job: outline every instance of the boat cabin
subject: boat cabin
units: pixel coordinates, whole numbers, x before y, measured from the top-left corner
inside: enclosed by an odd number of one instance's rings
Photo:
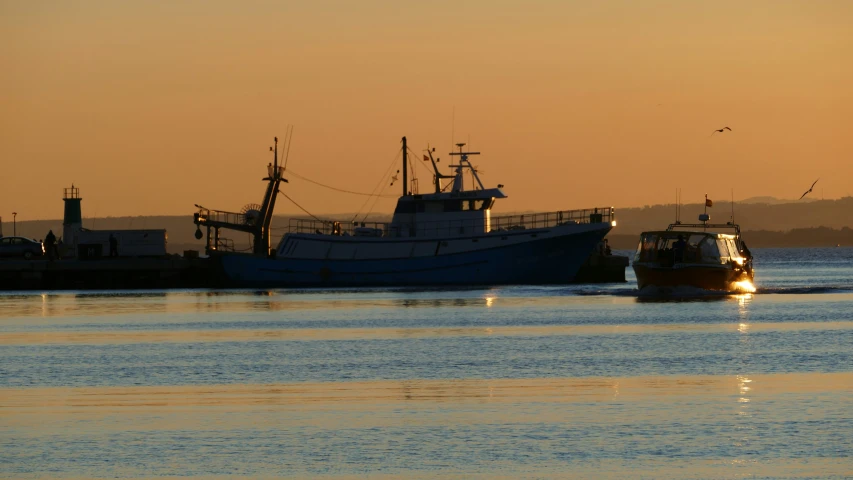
[[[643,232],[634,259],[634,263],[645,263],[663,267],[669,267],[680,264],[725,265],[731,263],[744,264],[746,260],[738,247],[738,239],[736,235],[699,231],[687,231],[668,230],[662,231]]]
[[[451,236],[487,233],[490,229],[490,213],[496,198],[507,198],[500,188],[489,189],[418,195],[407,195],[399,198],[390,227],[392,236],[413,237]]]
[[[490,213],[496,199],[508,197],[502,191],[503,184],[493,188],[485,189],[477,173],[477,169],[469,161],[469,155],[478,155],[479,152],[463,151],[464,143],[458,143],[459,151],[449,154],[458,157],[458,164],[449,166],[454,169],[454,174],[444,175],[440,173],[437,164],[430,150],[428,157],[432,162],[435,173],[434,181],[435,193],[427,194],[412,194],[407,189],[398,200],[390,226],[390,235],[396,237],[451,237],[455,236],[487,233],[491,230]],[[465,189],[464,173],[468,170],[475,188],[469,190]],[[452,179],[451,183],[446,186],[442,185],[441,179]],[[406,169],[406,158],[404,154],[404,172]]]

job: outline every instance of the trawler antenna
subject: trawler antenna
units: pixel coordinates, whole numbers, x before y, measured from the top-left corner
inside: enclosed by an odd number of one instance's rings
[[[731,221],[733,225],[734,223],[734,206],[733,187],[731,190]]]
[[[289,157],[289,151],[292,144],[292,138],[294,126],[290,124],[289,129],[289,134],[286,139],[286,144],[287,142],[284,162],[283,166],[285,170]]]
[[[678,191],[676,187],[675,193],[676,201],[674,205],[675,209],[675,220],[677,224],[678,218]]]
[[[403,196],[406,196],[408,193],[408,179],[407,175],[408,171],[407,158],[407,140],[404,135],[402,138],[402,153],[403,175]]]
[[[451,137],[451,145],[455,144],[454,143],[455,137],[455,104],[452,109],[452,116]]]
[[[472,176],[476,182],[480,187],[481,191],[485,189],[476,171],[469,161],[468,156],[471,155],[479,155],[481,152],[463,151],[463,147],[467,144],[463,143],[458,143],[455,145],[459,148],[459,152],[450,152],[450,156],[460,156],[458,165],[448,165],[452,168],[457,168],[457,172],[464,171],[461,169],[468,168],[471,172]]]
[[[675,223],[680,225],[680,207],[681,209],[680,202],[681,189],[676,187],[676,219]]]

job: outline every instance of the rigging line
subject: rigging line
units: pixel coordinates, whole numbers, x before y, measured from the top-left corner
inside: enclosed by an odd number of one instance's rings
[[[377,201],[374,201],[374,202],[370,209],[364,215],[361,220],[361,222],[366,222],[369,215],[372,214],[373,211],[376,206]]]
[[[381,197],[389,197],[389,195],[379,194],[375,195],[373,202],[365,216],[361,221],[365,221],[366,217],[370,214],[375,207]],[[368,197],[355,214],[351,220],[351,222],[356,221],[364,208],[367,206],[371,199]],[[392,185],[386,185],[381,192],[387,191]],[[388,175],[384,176],[387,180]]]
[[[401,154],[401,150],[397,150],[394,158],[387,168],[383,175],[374,187],[370,194],[375,193],[379,189],[382,184],[382,182],[386,182],[389,177],[389,172],[393,169],[394,165]],[[371,199],[369,198],[364,202],[359,209],[355,214],[351,221],[355,221],[361,212]],[[388,185],[379,191],[379,196],[390,187]]]
[[[389,173],[393,168],[396,163],[398,158],[401,154],[401,150],[398,149],[397,153],[383,175],[377,183],[372,192],[376,192],[384,181],[386,183],[389,177]],[[365,201],[359,209],[355,214],[351,221],[355,221],[361,212],[369,202],[370,198],[365,200]],[[380,193],[384,191],[384,189],[380,191]]]
[[[380,197],[381,196],[377,196],[374,200],[373,203],[368,211],[363,216],[361,221],[364,222],[366,221],[368,216],[372,213],[376,206]],[[388,190],[392,186],[388,185],[383,188],[383,192]]]
[[[426,162],[420,161],[422,162],[418,162],[430,175],[434,176],[435,172],[425,165],[423,164]],[[412,147],[407,147],[410,153],[416,158],[418,158],[418,155],[410,148]],[[423,154],[421,154],[421,160]]]
[[[394,157],[392,161],[386,169],[382,176],[374,187],[371,191],[370,196],[377,194],[375,192],[379,189],[383,182],[387,180],[389,173],[393,168],[394,165],[397,161],[401,154],[401,150],[397,149]]]
[[[314,215],[308,211],[300,205],[285,193],[280,190],[279,189],[279,193],[289,200],[296,206],[311,217],[318,221],[326,223],[328,223],[328,221],[327,220],[323,220]]]
[[[340,192],[345,193],[364,196],[374,196],[374,193],[369,193],[357,192],[339,188],[324,184],[310,179],[299,174],[292,170],[288,172],[289,174],[300,179],[314,184],[319,186]],[[386,197],[393,197],[393,195],[383,195]]]
[[[421,161],[423,154],[416,154],[411,148],[407,146],[407,149],[415,160],[410,163],[416,163],[420,165],[427,172],[426,174],[428,179],[432,176],[432,183],[435,179],[435,173],[428,167],[424,164],[425,162]],[[416,167],[412,167],[413,169],[413,178],[417,180],[417,176],[414,172],[418,169]],[[418,189],[420,189],[420,185],[418,182]]]
[[[290,125],[289,131],[289,135],[287,145],[286,156],[285,154],[284,170],[286,170],[287,163],[289,158],[289,153],[290,147],[292,143],[292,138],[294,126]]]

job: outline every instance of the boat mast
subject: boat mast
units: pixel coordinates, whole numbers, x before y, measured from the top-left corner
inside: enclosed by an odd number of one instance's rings
[[[450,178],[454,178],[454,175],[445,175],[440,173],[437,163],[433,155],[435,148],[428,148],[427,152],[435,173],[434,177],[435,193],[441,193],[442,189],[441,184],[441,179]]]
[[[408,191],[407,164],[407,141],[405,135],[402,139],[402,156],[403,178],[403,196],[408,195]]]
[[[270,254],[270,228],[275,204],[281,181],[288,182],[283,177],[283,168],[279,168],[277,154],[277,137],[275,137],[273,150],[274,154],[274,161],[271,168],[268,172],[268,177],[263,180],[268,180],[268,186],[265,194],[260,213],[256,222],[254,239],[253,254],[267,256]]]
[[[450,165],[450,167],[456,167],[460,173],[462,168],[468,168],[471,172],[473,178],[483,191],[485,188],[479,178],[476,171],[468,159],[468,155],[479,155],[480,152],[463,151],[463,147],[467,144],[463,143],[458,143],[455,145],[459,148],[459,152],[451,152],[450,155],[460,157],[459,164],[457,165]],[[454,182],[454,190],[456,187],[455,180]],[[463,187],[460,191],[465,189]]]
[[[253,234],[252,251],[254,255],[266,257],[270,255],[270,227],[277,195],[281,182],[289,182],[283,176],[284,168],[278,165],[277,152],[277,136],[275,140],[275,147],[270,147],[270,151],[274,152],[274,162],[267,165],[268,175],[263,180],[268,182],[262,205],[257,217],[252,220],[243,214],[208,209],[196,204],[199,209],[198,213],[194,214],[194,223],[199,226],[207,226],[207,253],[219,249],[219,229],[224,228],[246,232]],[[196,238],[200,239],[202,235],[200,228],[196,231]],[[214,229],[213,244],[211,246],[211,229]]]

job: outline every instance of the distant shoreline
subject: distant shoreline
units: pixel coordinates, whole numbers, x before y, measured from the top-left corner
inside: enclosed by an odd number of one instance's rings
[[[786,232],[761,230],[753,231],[742,231],[742,237],[750,248],[804,248],[846,246],[853,246],[853,229],[846,227],[839,229],[833,229],[826,227],[817,227],[815,228],[804,228],[794,229]],[[639,234],[615,233],[611,232],[607,237],[612,248],[619,249],[635,249],[638,241]]]

